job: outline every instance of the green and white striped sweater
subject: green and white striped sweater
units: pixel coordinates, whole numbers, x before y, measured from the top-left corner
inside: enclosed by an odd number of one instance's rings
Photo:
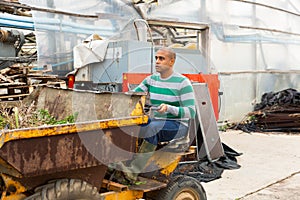
[[[154,113],[154,117],[159,118],[166,118],[171,119],[186,120],[195,117],[195,100],[193,88],[189,79],[182,75],[176,72],[174,72],[171,76],[166,79],[160,78],[160,74],[156,73],[147,77],[141,84],[134,89],[135,92],[149,92],[150,98],[150,103],[155,106],[158,106],[163,103],[168,105],[168,109],[166,114],[161,114],[157,112]]]

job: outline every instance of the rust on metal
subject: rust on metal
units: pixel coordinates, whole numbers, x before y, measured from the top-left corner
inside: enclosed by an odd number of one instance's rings
[[[143,191],[127,190],[125,191],[117,192],[113,191],[105,192],[100,194],[100,198],[104,200],[111,200],[122,199],[131,200],[142,199],[143,197]]]
[[[72,114],[77,113],[78,115],[76,122],[80,122],[93,121],[97,120],[119,118],[131,116],[139,116],[144,115],[142,107],[144,105],[145,97],[145,93],[144,95],[132,93],[131,94],[107,92],[99,93],[88,91],[77,91],[66,89],[46,87],[40,87],[35,89],[31,94],[22,101],[26,105],[30,105],[35,101],[37,109],[43,109],[48,111],[54,117],[59,120],[63,119]]]
[[[100,165],[92,167],[79,168],[74,170],[70,170],[62,171],[54,173],[35,176],[32,176],[20,178],[13,178],[22,184],[28,190],[30,190],[47,183],[52,180],[63,179],[79,179],[84,181],[96,187],[97,187],[99,191],[101,187],[101,183],[103,179],[107,169],[107,166],[103,165]]]
[[[95,184],[96,180],[98,188],[106,172],[107,164],[125,160],[131,158],[128,152],[134,152],[135,148],[136,138],[129,134],[139,132],[139,126],[125,126],[125,127],[72,133],[68,134],[55,135],[43,137],[35,137],[15,140],[5,143],[0,150],[1,159],[4,160],[22,175],[18,180],[27,187],[32,188],[46,179],[55,178],[64,178],[69,172],[74,171],[68,175],[74,176],[77,174],[87,182]],[[81,171],[90,170],[93,168],[101,168],[96,170],[97,173],[86,173],[80,174],[77,170]]]
[[[116,192],[124,191],[128,190],[128,186],[118,183],[104,179],[102,182],[102,186],[100,187],[107,189],[109,191],[118,191]]]
[[[266,132],[274,131],[278,132],[282,131],[287,132],[299,132],[300,128],[300,94],[297,90],[292,88],[288,88],[277,92],[272,92],[264,93],[261,98],[261,102],[254,106],[254,111],[249,113],[247,119],[236,125],[235,129],[236,128],[249,132],[253,131]]]
[[[165,183],[163,183],[155,180],[142,177],[139,177],[139,181],[143,182],[143,184],[137,185],[132,185],[128,187],[123,185],[105,180],[103,182],[104,189],[105,188],[109,187],[109,184],[112,184],[110,189],[112,189],[107,192],[104,192],[99,195],[104,198],[102,199],[109,200],[122,199],[131,200],[142,199],[143,197],[144,192],[148,192],[158,190],[166,187],[168,185]]]
[[[3,197],[0,199],[8,199],[17,200],[25,198],[25,195],[22,193],[26,191],[26,188],[19,183],[19,182],[14,180],[8,176],[4,174],[1,174],[2,179],[5,185],[5,189],[1,195]]]
[[[139,181],[145,184],[135,185],[133,185],[129,186],[130,191],[131,190],[147,192],[158,190],[163,188],[167,187],[167,183],[164,183],[156,180],[143,177],[139,176]]]
[[[39,137],[50,136],[73,133],[89,131],[104,129],[108,129],[126,126],[139,125],[147,123],[148,119],[147,114],[142,116],[135,116],[123,118],[115,119],[102,120],[89,122],[84,122],[73,124],[56,125],[31,128],[22,129],[8,130],[1,130],[0,141],[0,148],[7,142],[14,140]]]
[[[100,189],[108,164],[132,159],[132,155],[128,152],[135,152],[138,133],[139,133],[140,125],[148,122],[148,116],[144,114],[143,109],[145,99],[144,95],[117,93],[97,93],[82,91],[76,91],[46,87],[42,87],[37,89],[23,101],[24,104],[29,103],[36,102],[37,108],[48,110],[51,115],[60,119],[78,112],[78,118],[76,123],[59,125],[44,126],[29,128],[9,130],[2,130],[0,136],[0,173],[5,173],[24,186],[27,190],[32,189],[49,181],[54,179],[69,178],[80,179],[85,181]]]
[[[19,172],[9,164],[0,157],[0,172],[4,174],[9,174],[15,177],[21,177],[21,176],[20,172]]]
[[[208,28],[209,26],[208,24],[202,23],[185,22],[181,22],[172,20],[168,20],[152,19],[148,19],[147,21],[150,27],[151,26],[159,26],[168,27],[181,28],[185,28],[197,30],[203,30]]]

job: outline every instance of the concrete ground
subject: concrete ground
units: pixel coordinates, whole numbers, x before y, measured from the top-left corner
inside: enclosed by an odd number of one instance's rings
[[[244,153],[237,158],[241,168],[236,170],[224,170],[221,178],[208,183],[203,183],[203,187],[205,188],[207,194],[208,200],[234,200],[238,199],[245,200],[271,200],[276,199],[283,200],[299,200],[300,198],[300,133],[291,135],[279,133],[247,133],[240,131],[229,131],[220,133],[221,141],[238,152]]]

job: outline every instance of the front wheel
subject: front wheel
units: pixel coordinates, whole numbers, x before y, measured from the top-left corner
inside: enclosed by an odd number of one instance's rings
[[[73,179],[61,179],[48,184],[41,187],[36,190],[35,194],[24,199],[27,200],[64,200],[68,199],[77,200],[99,200],[100,196],[97,190],[97,188],[81,180]]]
[[[173,178],[169,183],[167,187],[155,193],[155,199],[160,200],[205,200],[207,199],[205,191],[202,186],[200,182],[196,179],[192,177],[188,176],[181,176],[181,175]]]

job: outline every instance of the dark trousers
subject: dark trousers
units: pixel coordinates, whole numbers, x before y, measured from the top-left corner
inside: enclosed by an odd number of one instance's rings
[[[140,134],[139,138],[143,138],[148,142],[154,145],[156,145],[160,142],[166,142],[171,140],[175,138],[179,138],[185,136],[187,136],[186,135],[188,131],[188,127],[184,125],[178,121],[174,120],[165,120],[151,119],[149,124],[148,122],[148,124],[141,127]]]

